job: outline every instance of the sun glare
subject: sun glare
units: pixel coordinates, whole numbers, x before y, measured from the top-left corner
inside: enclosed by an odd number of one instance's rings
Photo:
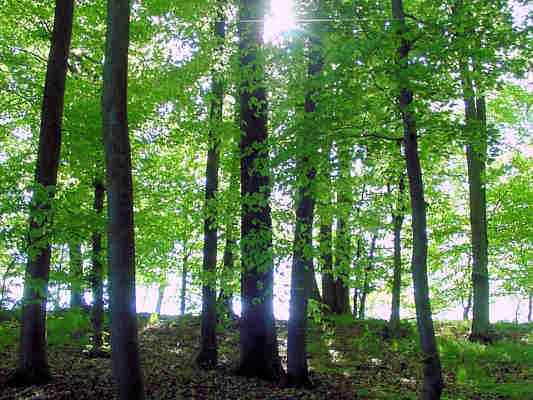
[[[271,6],[270,11],[265,20],[265,41],[270,42],[278,42],[284,34],[295,28],[296,24],[293,11],[293,0],[271,0]]]

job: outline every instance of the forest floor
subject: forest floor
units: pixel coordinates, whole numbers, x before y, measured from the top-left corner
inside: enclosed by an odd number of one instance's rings
[[[375,399],[415,399],[421,382],[421,367],[414,325],[404,324],[404,338],[392,341],[383,339],[381,334],[385,325],[383,320],[356,321],[348,317],[341,317],[311,325],[308,347],[309,361],[314,387],[308,390],[289,389],[263,381],[235,376],[232,370],[238,359],[238,322],[232,320],[221,327],[219,335],[219,368],[205,373],[194,366],[200,331],[199,318],[186,316],[182,318],[157,319],[153,317],[141,319],[140,344],[147,399],[271,399],[330,399],[334,400]],[[466,339],[468,326],[462,323],[437,323],[438,340],[443,366],[446,387],[442,398],[450,400],[533,400],[533,325],[498,324],[494,328],[497,339],[493,345],[487,346],[469,343]],[[3,322],[0,326],[0,400],[15,399],[97,399],[114,399],[110,358],[92,359],[86,356],[88,338],[79,330],[88,324],[87,318],[67,314],[51,317],[48,322],[49,362],[54,378],[49,384],[40,387],[12,388],[5,385],[8,376],[16,365],[16,337],[18,330],[15,322]],[[278,331],[282,360],[286,362],[285,348],[287,331],[286,323],[279,322]]]

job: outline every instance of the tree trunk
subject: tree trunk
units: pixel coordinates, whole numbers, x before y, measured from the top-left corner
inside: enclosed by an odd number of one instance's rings
[[[403,174],[401,175],[398,186],[399,191],[398,196],[398,204],[396,207],[396,212],[393,213],[394,245],[394,261],[393,284],[392,290],[391,313],[389,325],[390,327],[389,331],[392,337],[396,337],[399,335],[400,313],[400,303],[402,280],[402,269],[401,246],[401,233],[404,217],[403,197],[404,189],[404,179]]]
[[[464,321],[468,321],[469,319],[470,310],[472,306],[472,290],[469,289],[467,300],[467,303],[463,310],[463,319]]]
[[[533,293],[530,293],[529,295],[529,299],[527,311],[527,322],[531,322],[531,318],[533,315]]]
[[[220,150],[220,132],[223,115],[223,101],[224,93],[223,82],[219,73],[213,72],[212,80],[211,107],[210,124],[208,136],[208,149],[206,171],[205,198],[204,242],[203,257],[202,313],[200,351],[195,361],[202,369],[212,369],[216,367],[218,360],[218,353],[216,335],[217,313],[216,306],[217,302],[216,291],[216,270],[218,238],[216,194],[218,190]],[[220,50],[222,50],[225,36],[225,28],[223,3],[221,1],[218,6],[217,20],[215,24],[215,32]]]
[[[104,311],[103,288],[103,281],[104,275],[102,257],[102,234],[98,225],[93,232],[92,237],[92,268],[91,281],[93,300],[91,315],[91,319],[93,328],[93,347],[92,352],[96,355],[101,354],[103,343],[103,338],[102,334],[103,330]],[[100,220],[103,212],[105,189],[103,183],[100,179],[95,179],[94,186],[94,209],[97,220]]]
[[[373,234],[371,241],[370,251],[367,265],[365,269],[365,275],[363,288],[362,292],[359,313],[359,319],[364,320],[366,317],[366,302],[367,296],[370,291],[370,280],[369,273],[372,272],[374,259],[377,236]]]
[[[108,257],[110,293],[112,363],[112,372],[118,388],[118,392],[120,400],[144,399],[143,382],[138,349],[138,334],[136,314],[135,285],[135,259],[131,154],[128,129],[127,114],[128,57],[130,4],[130,0],[108,0],[107,28],[102,103],[103,126],[105,150],[108,199]]]
[[[35,174],[35,185],[30,208],[28,250],[28,261],[25,274],[18,368],[13,377],[13,381],[20,384],[38,384],[47,381],[50,377],[47,359],[45,323],[46,319],[46,306],[50,266],[51,248],[50,238],[52,226],[52,203],[56,190],[61,142],[61,130],[67,70],[67,65],[72,33],[74,0],[56,1],[53,33],[47,67],[41,114],[41,120],[38,155]]]
[[[467,128],[470,141],[467,147],[470,217],[472,241],[472,271],[473,305],[472,332],[471,330],[470,340],[485,343],[490,342],[489,329],[489,301],[490,289],[488,271],[488,251],[485,178],[486,142],[485,101],[483,97],[475,102],[473,98],[466,98],[465,104],[467,119]]]
[[[258,377],[268,380],[278,380],[283,372],[278,352],[277,338],[273,310],[273,280],[272,225],[270,205],[270,182],[267,122],[267,103],[261,52],[263,45],[265,0],[244,0],[240,2],[239,17],[239,27],[241,67],[240,97],[241,111],[241,178],[242,218],[241,226],[242,266],[241,293],[242,315],[240,329],[240,365],[238,371],[241,375]]]
[[[166,287],[167,287],[167,283],[165,282],[166,283],[161,283],[158,288],[158,296],[156,305],[155,312],[158,316],[161,316],[161,311],[164,300],[164,296]]]
[[[184,316],[186,311],[186,297],[187,285],[188,263],[189,253],[184,250],[185,254],[183,260],[181,279],[180,296],[180,316]]]
[[[318,289],[314,275],[313,252],[313,225],[315,202],[315,182],[316,170],[313,164],[318,156],[318,136],[315,113],[316,109],[317,81],[323,68],[323,60],[319,41],[311,37],[308,72],[310,88],[306,94],[304,124],[297,132],[297,148],[300,153],[296,155],[298,182],[296,203],[296,222],[293,249],[293,258],[291,278],[290,318],[288,324],[287,357],[288,355],[287,376],[288,384],[298,387],[306,386],[310,383],[308,370],[306,344],[308,298],[312,296],[319,298]]]
[[[70,301],[70,308],[76,308],[81,309],[84,305],[82,285],[83,275],[83,261],[81,251],[81,243],[70,243],[69,246],[70,275],[71,285],[70,290],[71,294]]]
[[[399,68],[397,78],[400,85],[399,105],[403,120],[405,153],[411,201],[413,238],[412,272],[414,288],[415,303],[420,341],[423,354],[424,376],[422,395],[422,400],[436,400],[440,399],[443,387],[443,383],[440,359],[436,342],[432,318],[427,271],[427,232],[426,207],[421,167],[418,149],[417,131],[415,117],[411,110],[413,98],[409,76],[409,52],[412,44],[406,39],[407,29],[405,19],[402,0],[392,0],[392,9],[397,29],[397,33],[400,44],[398,51]]]
[[[352,255],[351,242],[349,227],[350,209],[352,200],[351,195],[351,184],[350,179],[351,157],[350,150],[340,145],[338,149],[339,157],[339,178],[337,184],[337,222],[335,252],[335,277],[334,281],[335,289],[335,303],[332,311],[336,314],[345,314],[350,313],[349,290],[345,283],[346,276],[348,276],[350,269]]]

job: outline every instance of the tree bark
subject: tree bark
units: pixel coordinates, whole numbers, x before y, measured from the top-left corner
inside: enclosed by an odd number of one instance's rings
[[[70,269],[69,273],[71,282],[70,292],[70,308],[74,308],[81,309],[84,305],[82,285],[83,273],[83,261],[81,251],[81,243],[69,243],[69,255]]]
[[[365,268],[365,272],[364,283],[362,292],[361,297],[359,312],[359,319],[364,320],[366,317],[366,302],[367,296],[370,291],[370,280],[369,273],[372,272],[374,259],[377,236],[373,235],[371,240],[370,251],[367,265]]]
[[[317,297],[318,289],[314,275],[313,252],[313,225],[315,202],[315,183],[316,169],[313,164],[318,156],[318,133],[316,129],[316,109],[317,81],[323,69],[323,60],[319,41],[311,37],[308,72],[308,76],[310,87],[307,92],[305,102],[304,126],[297,131],[297,148],[300,153],[296,155],[297,161],[297,176],[296,220],[291,278],[290,318],[288,323],[287,363],[287,381],[289,385],[300,387],[310,384],[307,360],[306,343],[308,298],[312,296]]]
[[[123,400],[144,399],[144,392],[138,347],[138,334],[136,314],[133,196],[131,156],[127,116],[127,95],[130,0],[108,0],[106,47],[104,70],[102,104],[103,126],[106,162],[106,186],[108,193],[108,257],[110,294],[112,365],[113,375],[117,385],[119,398]]]
[[[399,335],[400,313],[400,303],[402,280],[402,268],[401,245],[401,234],[404,217],[403,197],[404,191],[404,178],[403,173],[399,180],[398,189],[398,203],[392,217],[393,221],[394,239],[394,261],[393,284],[392,290],[391,313],[389,324],[389,330],[392,337],[396,337]]]
[[[91,282],[93,299],[93,303],[91,313],[91,319],[93,330],[93,347],[92,352],[96,355],[101,354],[103,343],[103,327],[104,313],[103,284],[104,274],[102,262],[102,234],[100,228],[96,227],[92,234],[92,267]],[[101,179],[95,179],[94,186],[94,209],[97,219],[100,220],[103,212],[105,189]]]
[[[219,178],[218,178],[220,158],[220,132],[223,115],[223,101],[224,93],[223,82],[219,73],[213,72],[212,77],[211,109],[206,170],[204,239],[203,260],[202,311],[200,350],[195,362],[203,369],[212,369],[216,367],[218,360],[217,340],[216,336],[217,314],[216,306],[217,302],[216,293],[216,272],[218,237],[216,196],[218,189]],[[217,20],[215,24],[215,32],[220,50],[222,50],[225,34],[224,10],[223,3],[219,2],[218,7]]]
[[[180,316],[184,316],[186,311],[186,296],[187,286],[188,264],[188,260],[190,253],[184,249],[184,256],[183,261],[181,278],[180,297]]]
[[[46,305],[50,267],[51,247],[50,238],[52,226],[52,204],[56,189],[61,143],[61,132],[68,59],[72,34],[74,0],[63,0],[55,2],[54,26],[49,54],[41,113],[41,120],[38,155],[35,174],[35,185],[30,207],[28,250],[28,261],[25,274],[18,368],[13,377],[13,382],[21,384],[39,384],[47,381],[50,377],[47,359],[45,326],[46,316]]]
[[[352,201],[350,179],[351,157],[350,150],[342,146],[338,147],[339,159],[339,178],[337,184],[337,222],[335,252],[335,276],[334,280],[335,292],[335,303],[332,311],[336,314],[350,314],[349,289],[345,282],[346,277],[350,269],[352,255],[351,240],[349,228],[350,209]]]
[[[156,305],[155,312],[158,316],[161,316],[161,311],[164,300],[164,296],[166,287],[167,287],[167,283],[161,283],[158,288],[158,296]]]
[[[422,400],[436,400],[440,399],[443,387],[443,383],[440,359],[436,342],[432,318],[427,271],[427,232],[426,207],[421,167],[418,149],[417,131],[415,117],[412,111],[413,93],[410,87],[409,70],[409,55],[411,44],[406,37],[407,29],[402,0],[392,0],[392,10],[400,45],[398,49],[398,67],[397,78],[400,84],[399,105],[403,120],[405,153],[411,201],[413,238],[412,271],[417,322],[421,346],[424,357],[424,379],[422,393]]]
[[[467,130],[469,130],[470,142],[467,146],[467,156],[469,191],[470,217],[472,245],[472,271],[473,305],[472,330],[469,340],[485,343],[490,342],[489,329],[489,304],[490,288],[488,270],[488,250],[486,204],[485,173],[486,147],[486,131],[485,102],[484,98],[474,100],[470,98],[465,100],[465,104],[467,119]]]
[[[253,376],[269,380],[278,380],[283,372],[278,352],[277,338],[273,310],[273,280],[272,225],[270,205],[270,181],[267,121],[267,101],[264,80],[263,57],[262,53],[264,28],[265,0],[241,0],[239,14],[240,59],[241,63],[240,101],[241,107],[241,180],[242,214],[241,228],[242,264],[241,294],[242,314],[240,329],[240,365],[237,373],[247,376]]]

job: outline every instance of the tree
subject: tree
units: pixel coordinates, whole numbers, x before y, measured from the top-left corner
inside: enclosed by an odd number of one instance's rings
[[[402,174],[399,180],[398,187],[398,198],[393,210],[392,216],[394,235],[394,266],[392,291],[391,312],[389,323],[390,333],[393,337],[397,336],[399,332],[400,314],[400,301],[402,278],[401,238],[401,233],[404,217],[403,194],[404,196],[404,176]]]
[[[28,258],[24,283],[23,305],[20,344],[19,365],[12,382],[24,384],[38,384],[47,381],[50,377],[47,360],[45,322],[46,318],[46,306],[51,253],[52,203],[56,190],[61,144],[61,134],[68,59],[72,34],[74,0],[65,0],[55,2],[54,27],[47,67],[43,100],[42,105],[38,155],[35,173],[35,181],[30,208],[28,250]]]
[[[103,291],[103,277],[102,246],[101,242],[102,238],[101,230],[97,223],[92,234],[92,260],[91,283],[93,302],[91,312],[91,319],[93,330],[93,343],[92,354],[97,355],[101,354],[101,349],[103,345],[103,338],[102,334],[103,330],[104,308]],[[97,222],[101,217],[103,212],[105,189],[102,180],[98,178],[94,182],[94,210]]]
[[[203,265],[204,281],[202,289],[202,313],[201,348],[196,360],[199,366],[205,369],[211,369],[217,366],[217,353],[216,326],[217,322],[215,277],[216,273],[218,239],[217,234],[217,204],[216,195],[218,190],[220,150],[220,130],[222,125],[224,92],[223,82],[219,73],[214,71],[212,77],[210,123],[208,138],[208,149],[206,169],[205,210],[206,214],[204,225],[204,252]],[[217,20],[215,24],[215,33],[220,47],[223,46],[225,34],[224,9],[221,1],[217,13]]]
[[[398,49],[398,69],[397,76],[400,92],[398,97],[400,110],[403,121],[405,154],[411,202],[413,238],[412,271],[418,329],[422,351],[424,355],[424,380],[422,394],[422,399],[427,400],[440,399],[443,386],[441,367],[432,319],[427,272],[427,236],[426,205],[424,197],[424,189],[418,147],[417,131],[415,115],[412,110],[413,94],[409,77],[409,53],[413,45],[407,37],[408,32],[405,19],[403,0],[392,0],[392,10],[396,32],[400,45]]]
[[[102,106],[106,169],[106,186],[108,197],[108,257],[110,292],[112,363],[113,375],[118,387],[119,398],[124,400],[143,399],[144,393],[138,346],[135,295],[135,258],[131,154],[129,138],[127,114],[128,60],[130,4],[129,0],[108,0],[106,46]]]
[[[270,203],[270,187],[267,121],[267,101],[264,83],[263,58],[261,51],[263,43],[265,6],[265,0],[242,0],[239,9],[240,64],[241,70],[240,90],[241,124],[242,136],[240,144],[241,154],[241,190],[242,204],[241,237],[242,268],[241,293],[242,314],[240,329],[240,364],[237,372],[246,376],[255,376],[269,380],[278,380],[283,370],[279,357],[273,309],[273,280],[272,225]]]
[[[319,79],[323,66],[323,59],[318,36],[312,31],[309,46],[309,63],[308,68],[309,86],[304,105],[304,125],[297,130],[296,137],[298,154],[296,156],[297,183],[296,188],[296,223],[294,237],[291,280],[290,315],[288,326],[287,358],[288,356],[287,373],[288,384],[299,387],[309,385],[306,345],[307,315],[308,298],[318,290],[314,278],[313,255],[313,221],[314,217],[316,184],[315,183],[316,169],[313,164],[317,161],[319,144],[315,113]]]
[[[83,274],[83,260],[81,250],[81,243],[76,243],[74,242],[69,244],[69,251],[70,273],[71,287],[70,308],[81,308],[84,304],[82,284]]]

